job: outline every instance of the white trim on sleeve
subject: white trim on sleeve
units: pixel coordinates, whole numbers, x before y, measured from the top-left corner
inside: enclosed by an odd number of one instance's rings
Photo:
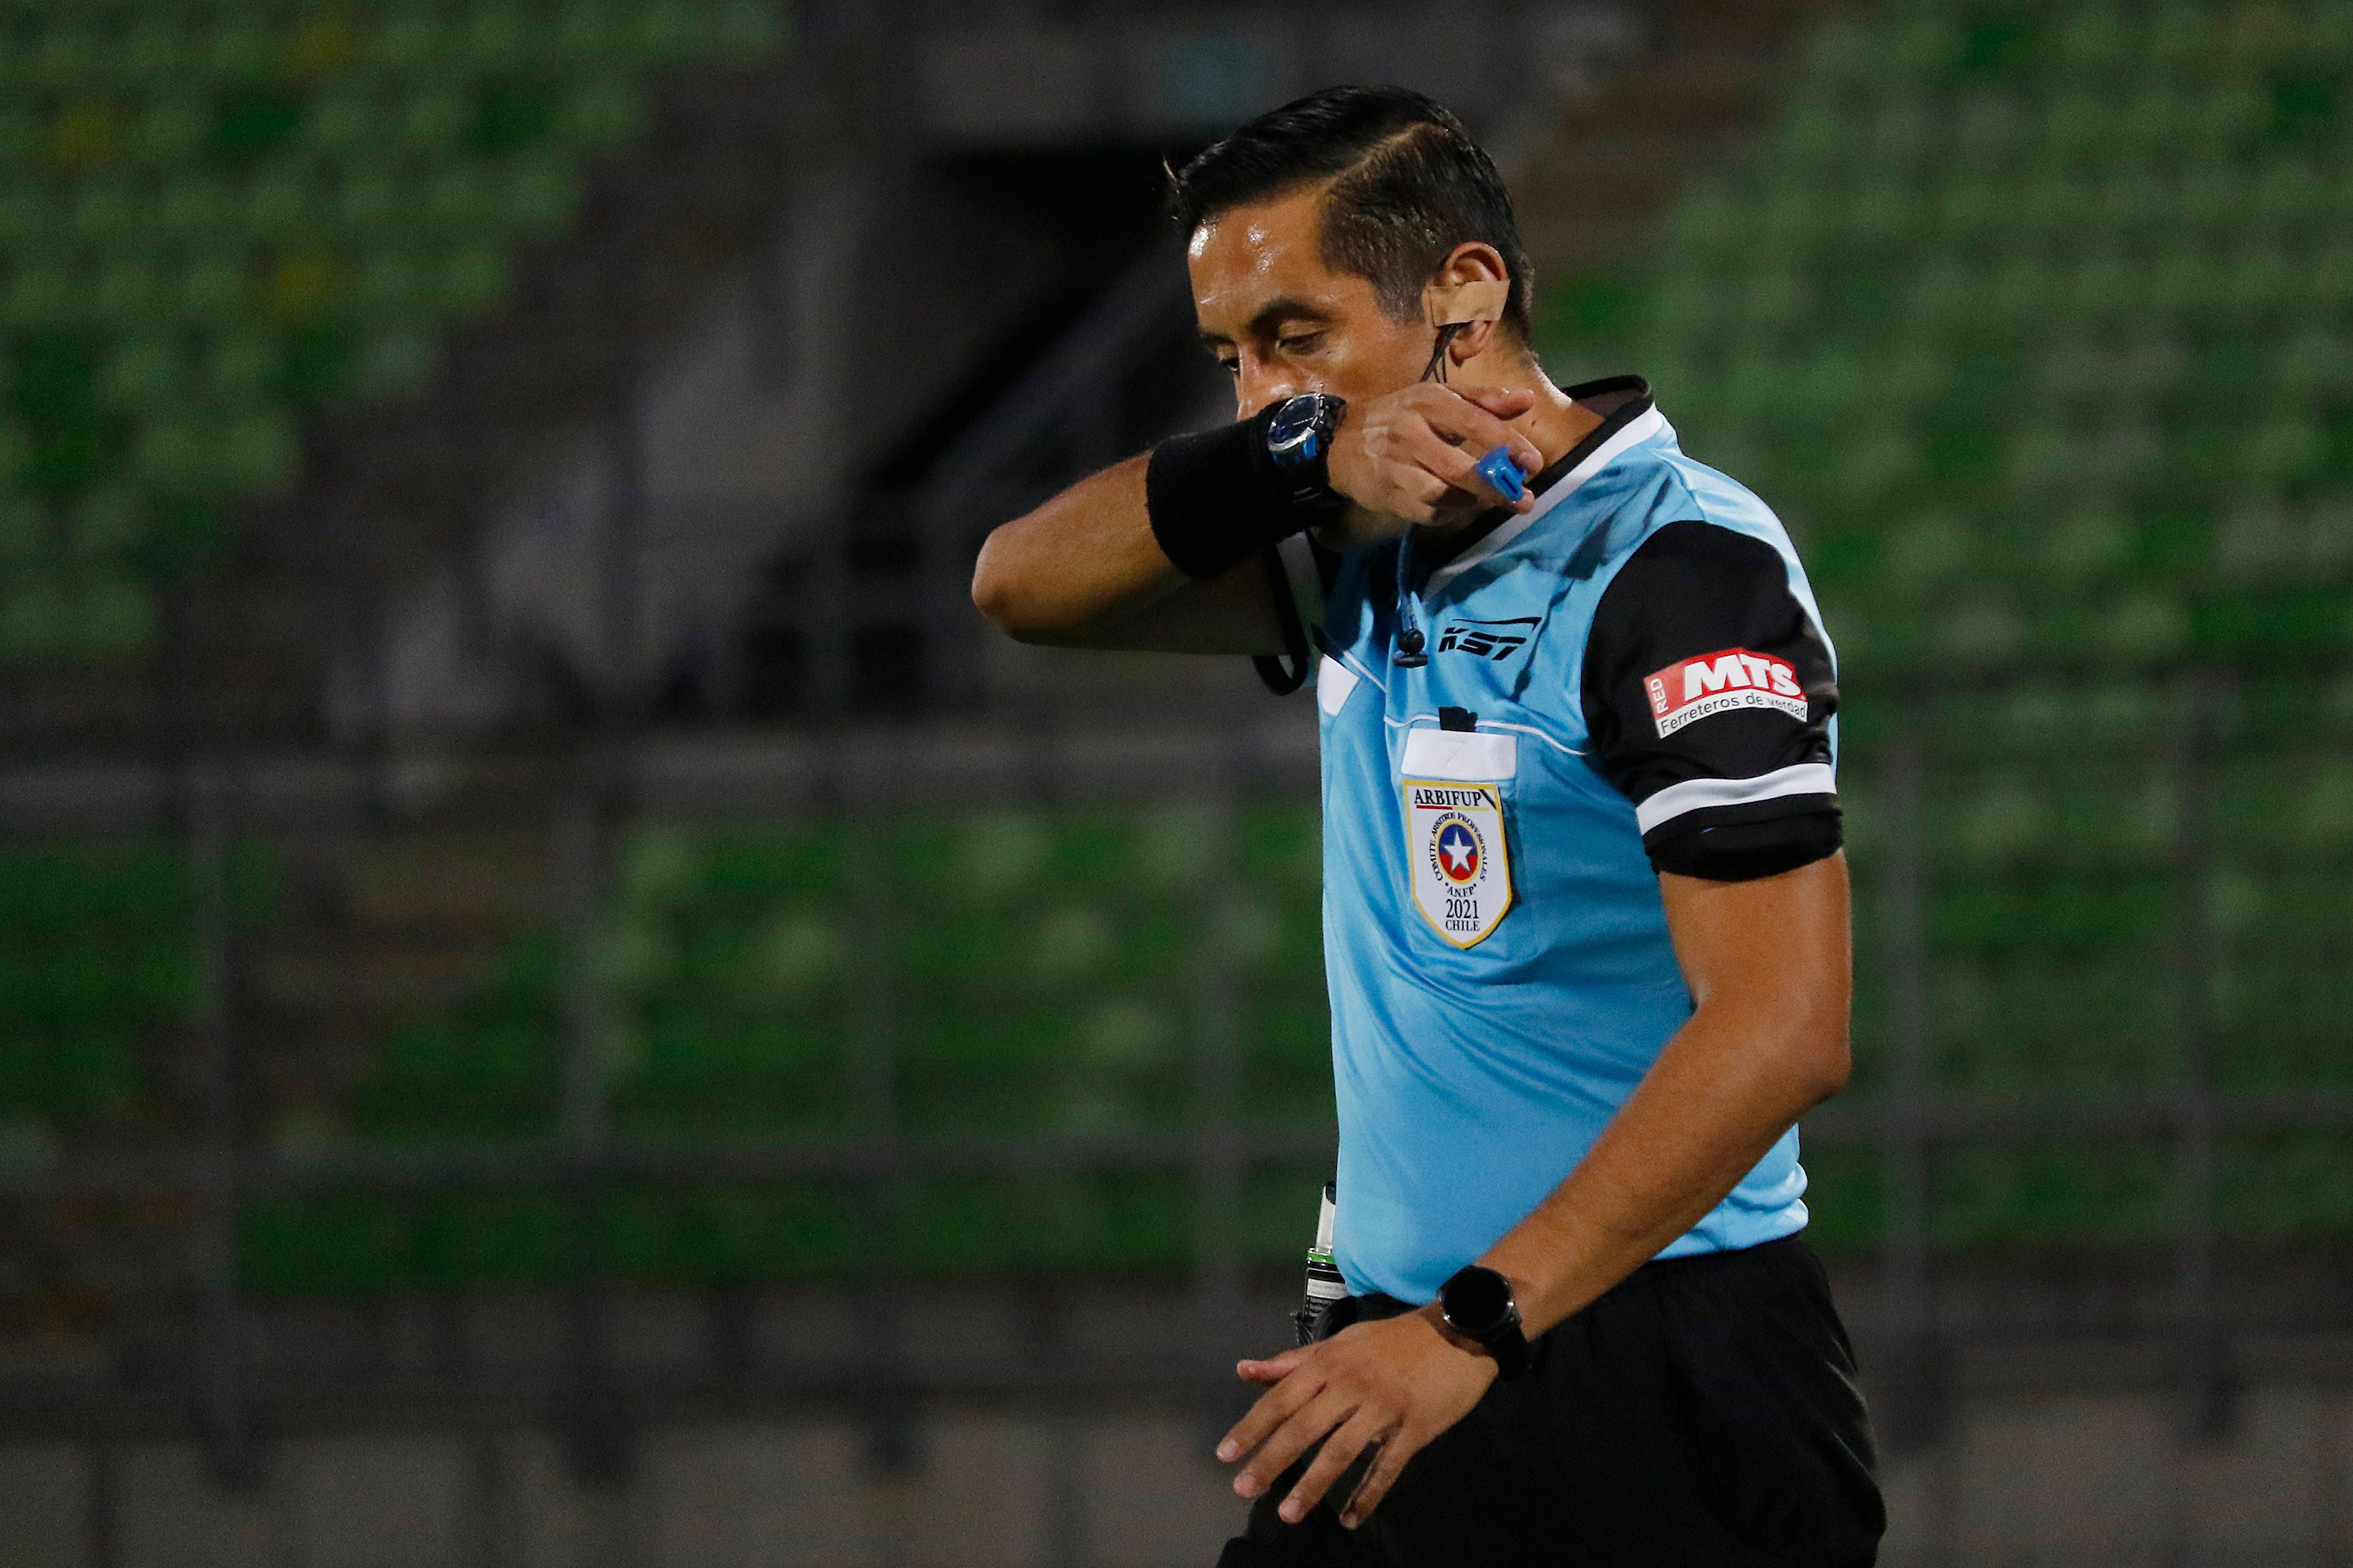
[[[1817,763],[1793,765],[1746,779],[1694,779],[1663,788],[1637,805],[1638,826],[1645,836],[1662,825],[1690,812],[1801,795],[1836,795],[1835,777],[1831,764]]]

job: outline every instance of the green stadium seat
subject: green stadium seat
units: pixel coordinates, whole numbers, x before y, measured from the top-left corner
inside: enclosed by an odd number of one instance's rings
[[[608,0],[567,0],[556,10],[547,37],[554,56],[574,69],[608,67],[621,62],[625,50],[623,20],[618,7]]]
[[[360,261],[353,288],[353,307],[363,316],[374,318],[416,316],[426,307],[427,283],[417,259],[402,250],[372,249]]]
[[[0,510],[0,580],[47,560],[52,552],[53,532],[47,510],[31,498],[22,498]]]
[[[486,1285],[549,1285],[565,1277],[569,1258],[567,1217],[559,1200],[541,1194],[441,1196],[422,1201],[416,1206],[405,1273],[425,1286],[447,1288]]]
[[[304,231],[313,222],[320,197],[305,169],[295,166],[282,166],[268,171],[248,183],[242,194],[241,208],[235,220],[240,232],[250,241],[281,242]]]
[[[504,174],[504,187],[496,199],[506,219],[525,234],[545,234],[569,224],[577,214],[578,186],[567,164],[554,157],[525,154],[513,160]]]
[[[187,384],[176,340],[150,332],[121,339],[108,357],[99,379],[99,395],[107,405],[124,412],[144,413],[169,405],[186,394]]]
[[[412,155],[444,159],[453,154],[473,121],[473,105],[468,94],[450,87],[423,87],[413,93],[401,107],[395,128],[398,143]]]
[[[335,224],[349,234],[372,238],[403,227],[413,216],[400,171],[390,163],[355,162],[345,170],[332,203]]]
[[[234,223],[234,202],[219,178],[208,173],[194,172],[178,175],[164,185],[155,199],[149,220],[156,233],[185,244],[215,239],[227,233]]]
[[[115,255],[103,263],[91,284],[89,310],[94,319],[103,323],[142,325],[161,317],[167,297],[168,279],[164,266],[152,258],[136,255]]]
[[[396,79],[423,78],[448,63],[451,53],[444,13],[428,5],[385,6],[368,36],[365,61],[370,70]]]
[[[248,297],[247,258],[242,251],[218,246],[192,252],[179,273],[174,303],[177,317],[189,324],[210,327],[220,326],[235,320]]]
[[[20,663],[53,658],[64,650],[71,636],[71,607],[55,574],[22,571],[0,586],[0,658]]]
[[[167,90],[165,95],[155,98],[141,111],[131,139],[129,153],[136,163],[150,170],[168,170],[184,166],[203,153],[213,133],[215,118],[206,102]]]
[[[1830,97],[1859,87],[1875,77],[1880,53],[1878,37],[1873,29],[1857,19],[1839,16],[1817,28],[1807,41],[1801,79]]]
[[[283,347],[274,339],[257,332],[231,331],[216,337],[206,355],[201,385],[211,399],[219,404],[248,405],[257,403],[283,375]]]
[[[2269,359],[2273,382],[2282,393],[2299,399],[2353,391],[2353,334],[2332,329],[2318,321],[2306,321],[2274,350]]]
[[[464,68],[484,76],[506,72],[535,61],[540,45],[540,27],[535,18],[519,6],[493,3],[476,5],[457,32],[450,56]]]
[[[396,1205],[389,1199],[373,1195],[340,1194],[305,1201],[276,1200],[250,1205],[240,1215],[237,1242],[239,1277],[246,1288],[266,1294],[331,1293],[363,1297],[388,1292],[401,1283],[409,1248],[408,1226]]]
[[[0,308],[8,327],[20,331],[39,331],[70,324],[82,310],[86,298],[73,268],[56,262],[26,259],[11,275]]]
[[[575,147],[594,147],[619,142],[635,134],[642,125],[643,105],[638,92],[625,80],[608,78],[586,83],[569,95],[556,117],[554,131],[565,142]]]
[[[77,847],[0,850],[0,1119],[38,1142],[48,1131],[135,1110],[143,1091],[142,1036],[182,1019],[197,996],[184,877],[170,857],[139,850]],[[70,623],[59,632],[67,639],[85,634]]]
[[[363,156],[373,151],[385,135],[385,117],[376,97],[362,85],[349,84],[327,89],[311,101],[304,115],[298,140],[299,152],[311,156],[335,161]]]
[[[2133,62],[2135,39],[2131,22],[2117,6],[2095,0],[2069,5],[2057,16],[2049,38],[2055,64],[2067,79],[2092,81],[2116,79],[2128,76]]]
[[[273,408],[241,415],[230,420],[220,432],[222,467],[230,489],[246,494],[258,495],[280,489],[291,479],[301,452],[290,417],[283,409]]]

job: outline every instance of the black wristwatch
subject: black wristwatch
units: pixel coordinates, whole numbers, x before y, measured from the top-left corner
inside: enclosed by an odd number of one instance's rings
[[[1508,1280],[1497,1271],[1472,1264],[1451,1275],[1440,1289],[1438,1300],[1443,1321],[1454,1331],[1476,1342],[1497,1363],[1501,1377],[1514,1378],[1526,1370],[1530,1350]]]
[[[1331,489],[1328,479],[1328,458],[1332,440],[1345,416],[1345,400],[1324,393],[1296,395],[1275,406],[1265,431],[1266,453],[1275,471],[1287,484],[1292,505],[1311,510],[1331,510],[1345,504],[1345,499]]]

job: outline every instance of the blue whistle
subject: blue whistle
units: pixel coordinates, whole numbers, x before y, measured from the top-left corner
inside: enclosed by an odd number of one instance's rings
[[[1475,471],[1508,500],[1517,502],[1525,493],[1525,471],[1513,460],[1508,447],[1499,446],[1484,455],[1474,465]]]

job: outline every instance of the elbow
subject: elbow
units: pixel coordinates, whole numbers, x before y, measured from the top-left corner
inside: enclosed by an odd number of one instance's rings
[[[976,563],[971,587],[972,604],[984,617],[1018,641],[1039,640],[1047,629],[1038,619],[1035,607],[1019,574],[1006,560],[999,529],[985,541]]]
[[[1830,1100],[1844,1089],[1851,1077],[1852,1061],[1848,1032],[1843,1026],[1812,1031],[1792,1041],[1789,1052],[1789,1074],[1794,1089],[1800,1094],[1808,1109]]]
[[[1710,1019],[1705,1033],[1723,1042],[1742,1096],[1774,1118],[1792,1121],[1845,1089],[1852,1072],[1851,1037],[1844,1016],[1788,1004],[1786,996],[1777,994],[1767,1007],[1714,1008],[1704,1002],[1697,1016]]]
[[[1018,602],[1016,581],[1002,562],[998,533],[993,531],[984,542],[975,565],[970,593],[975,606],[982,616],[1001,628],[1010,630],[1012,618],[1018,614]]]

